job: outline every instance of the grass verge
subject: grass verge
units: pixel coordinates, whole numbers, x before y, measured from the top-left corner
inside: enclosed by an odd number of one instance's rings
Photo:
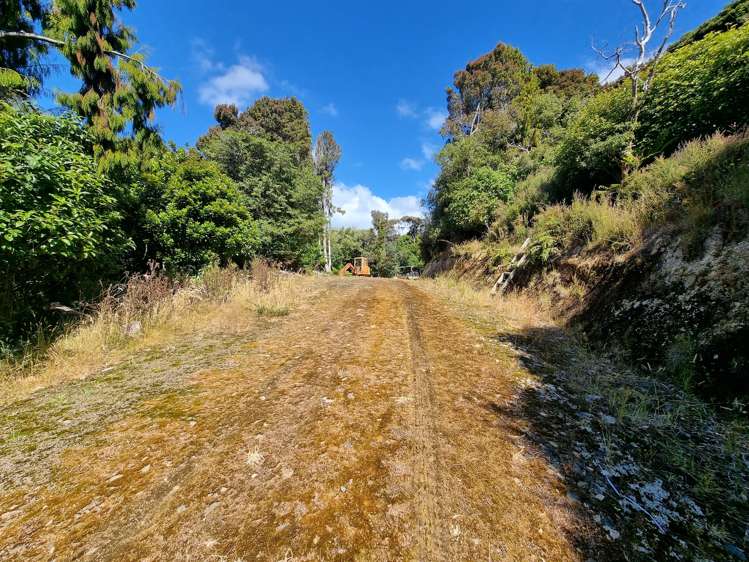
[[[552,314],[551,304],[529,292],[513,293],[500,298],[449,277],[421,281],[421,287],[439,297],[501,345],[510,347],[524,369],[513,409],[516,415],[528,423],[527,442],[565,477],[570,496],[583,503],[608,536],[614,550],[625,560],[679,559],[702,560],[741,560],[749,550],[749,428],[743,415],[725,415],[693,395],[649,373],[630,368],[612,354],[591,353],[582,340],[562,327]]]
[[[127,357],[163,345],[188,334],[242,333],[263,317],[284,317],[310,298],[317,289],[312,277],[283,274],[258,261],[251,270],[209,267],[198,276],[179,282],[160,275],[132,277],[125,286],[112,288],[107,292],[95,311],[70,328],[41,352],[31,350],[21,357],[0,361],[0,389],[3,395],[0,403],[7,403],[27,396],[34,391],[69,380],[80,379],[120,362]]]

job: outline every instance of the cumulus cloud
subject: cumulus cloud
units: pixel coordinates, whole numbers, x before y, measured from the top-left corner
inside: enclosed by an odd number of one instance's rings
[[[269,86],[262,67],[254,58],[242,55],[238,57],[238,62],[232,65],[227,65],[217,58],[215,51],[206,41],[200,38],[194,38],[191,44],[191,54],[193,62],[204,76],[204,81],[198,88],[198,96],[201,103],[212,106],[223,103],[244,106],[259,94],[268,90]]]
[[[356,185],[351,187],[339,182],[333,186],[333,204],[344,210],[344,215],[338,214],[333,217],[333,226],[337,228],[347,227],[356,228],[371,228],[371,211],[378,210],[387,213],[391,219],[396,219],[405,216],[423,216],[420,198],[413,196],[397,197],[387,200],[374,194],[368,186]]]
[[[424,165],[424,161],[422,160],[411,158],[405,158],[401,161],[400,165],[403,170],[412,171],[420,171]]]
[[[432,129],[437,131],[441,129],[448,115],[445,111],[432,108],[428,108],[425,112],[427,126]]]
[[[332,117],[337,117],[339,114],[338,110],[335,104],[334,103],[330,103],[326,105],[321,109],[322,113],[326,114]]]
[[[433,161],[434,157],[439,150],[437,146],[431,143],[427,142],[422,142],[421,148],[424,158],[429,161]]]
[[[418,117],[418,113],[415,107],[410,103],[404,100],[399,100],[396,106],[396,110],[399,116],[403,117],[414,118]]]

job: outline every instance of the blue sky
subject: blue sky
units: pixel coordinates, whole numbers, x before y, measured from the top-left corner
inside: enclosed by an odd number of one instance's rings
[[[629,0],[475,0],[469,3],[437,0],[381,0],[377,2],[325,1],[249,2],[245,0],[184,1],[141,1],[134,12],[122,14],[125,22],[134,27],[150,63],[160,68],[163,75],[180,81],[185,89],[177,108],[160,111],[158,121],[165,136],[180,145],[191,144],[213,123],[212,107],[215,102],[233,101],[244,107],[261,95],[299,97],[309,110],[314,135],[330,128],[344,151],[337,175],[336,202],[348,210],[335,224],[368,227],[370,209],[378,208],[394,215],[417,213],[420,201],[438,171],[432,156],[442,143],[438,130],[445,112],[445,88],[451,83],[454,72],[501,41],[518,47],[535,64],[553,63],[562,68],[582,67],[594,72],[604,70],[591,49],[591,42],[617,44],[630,39],[638,13]],[[727,0],[690,0],[687,9],[680,14],[675,38],[717,13]],[[76,85],[63,70],[48,82],[51,88],[74,89]],[[648,1],[654,11],[661,0]]]

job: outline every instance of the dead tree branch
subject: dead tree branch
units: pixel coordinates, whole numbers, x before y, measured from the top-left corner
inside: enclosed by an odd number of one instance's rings
[[[644,0],[631,0],[638,9],[642,20],[642,24],[635,25],[634,36],[634,43],[621,45],[611,52],[606,52],[605,48],[600,49],[593,45],[593,49],[603,60],[614,63],[604,82],[618,71],[631,80],[632,88],[634,114],[638,113],[641,91],[644,95],[649,89],[655,74],[657,64],[665,51],[667,45],[673,34],[676,20],[679,10],[686,8],[686,3],[682,0],[663,0],[661,8],[656,19],[652,19]],[[668,26],[657,49],[649,53],[648,48],[659,28],[666,21]],[[628,64],[626,55],[632,45],[636,51],[634,60]],[[644,81],[642,75],[643,70],[649,65],[649,69]]]

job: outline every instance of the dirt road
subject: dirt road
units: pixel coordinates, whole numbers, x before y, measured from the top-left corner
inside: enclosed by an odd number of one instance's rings
[[[0,413],[0,559],[185,560],[451,560],[578,560],[572,537],[582,531],[554,470],[523,447],[523,422],[507,413],[523,374],[512,355],[450,312],[447,306],[408,281],[332,280],[317,302],[254,333],[206,342],[192,341],[139,358],[99,376],[44,391]]]

